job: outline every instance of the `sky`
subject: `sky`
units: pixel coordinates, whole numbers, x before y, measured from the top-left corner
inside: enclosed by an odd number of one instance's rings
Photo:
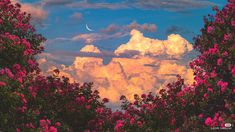
[[[177,74],[183,76],[188,84],[193,83],[193,71],[189,68],[188,63],[199,54],[193,48],[193,37],[200,34],[200,30],[203,26],[203,16],[214,13],[211,8],[216,5],[221,8],[226,4],[226,0],[20,0],[11,0],[14,2],[20,2],[22,5],[22,10],[31,13],[33,18],[32,22],[36,27],[37,31],[48,39],[44,44],[46,50],[39,56],[38,61],[42,69],[45,74],[51,73],[53,69],[57,68],[61,70],[61,76],[65,76],[69,77],[71,82],[94,82],[94,88],[98,89],[102,97],[108,97],[114,103],[118,102],[119,98],[122,94],[126,95],[131,100],[133,95],[150,92],[156,93],[168,83],[175,80]],[[86,28],[86,24],[91,31]]]

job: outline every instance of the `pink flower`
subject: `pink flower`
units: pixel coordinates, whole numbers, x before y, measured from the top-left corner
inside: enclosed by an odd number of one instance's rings
[[[20,132],[20,129],[18,128],[16,128],[16,132]]]
[[[218,120],[219,122],[223,122],[223,118],[221,117],[219,117]]]
[[[220,126],[220,127],[224,128],[225,127],[225,123],[223,121]]]
[[[103,102],[105,103],[109,102],[109,99],[107,98],[103,98]]]
[[[33,87],[31,86],[27,89],[31,92],[33,91]]]
[[[228,52],[226,50],[223,54],[223,56],[227,57],[228,56]]]
[[[86,100],[84,96],[80,96],[82,97],[77,97],[76,100],[78,103],[84,103]]]
[[[119,132],[122,127],[124,126],[124,122],[122,120],[118,120],[116,123],[115,128],[114,129]]]
[[[141,121],[137,121],[137,125],[141,128],[142,126],[142,122]]]
[[[206,99],[208,98],[208,95],[206,93],[202,96]]]
[[[170,121],[170,125],[175,125],[176,121],[176,119],[174,118]]]
[[[178,127],[175,131],[176,132],[180,132]]]
[[[228,83],[226,82],[224,82],[220,80],[220,81],[217,82],[217,86],[220,86],[221,88],[222,93],[223,92],[227,89]]]
[[[0,75],[3,75],[5,72],[5,70],[3,69],[0,70]]]
[[[217,65],[221,66],[222,64],[222,59],[220,57],[217,61]]]
[[[13,67],[14,70],[19,71],[21,68],[22,67],[18,64],[14,64]]]
[[[31,49],[26,49],[24,52],[24,56],[31,55],[33,52],[33,50]]]
[[[211,88],[206,89],[210,92],[213,92],[213,89]]]
[[[205,115],[201,114],[200,113],[199,118],[203,118],[203,116]]]
[[[30,49],[31,47],[30,43],[26,41],[28,40],[24,39],[23,38],[22,43],[27,49]]]
[[[3,24],[3,21],[0,17],[0,25]]]
[[[0,82],[0,87],[2,87],[6,86],[6,83],[1,81]]]
[[[210,74],[211,77],[214,78],[217,76],[216,72],[213,70]]]
[[[47,125],[47,121],[43,119],[41,120],[40,121],[40,126],[43,127]]]
[[[231,20],[231,25],[234,26],[235,26],[235,20],[233,20],[232,22]]]
[[[61,123],[60,122],[56,122],[55,125],[55,126],[60,127],[61,125]]]
[[[226,40],[226,41],[230,39],[230,35],[226,34],[224,34],[224,40]]]
[[[205,123],[207,126],[211,126],[213,121],[212,120],[209,116],[205,121]]]
[[[8,78],[9,76],[12,80],[14,77],[14,76],[11,71],[10,69],[6,68],[5,70],[7,75],[8,75]]]
[[[146,98],[146,94],[142,94],[141,96],[143,99]]]
[[[49,128],[49,132],[57,132],[57,128],[56,128],[52,126]]]
[[[231,71],[232,75],[235,76],[235,67],[234,65]]]
[[[86,109],[88,110],[91,109],[91,105],[86,105]]]
[[[211,26],[208,26],[207,28],[207,32],[210,33],[215,29]]]
[[[134,118],[131,118],[130,123],[132,126],[134,124],[135,120]]]

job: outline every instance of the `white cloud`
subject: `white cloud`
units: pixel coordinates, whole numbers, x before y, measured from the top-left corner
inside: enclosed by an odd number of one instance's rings
[[[188,52],[192,51],[192,45],[186,40],[179,35],[177,34],[173,34],[169,35],[167,40],[161,40],[148,38],[143,35],[144,34],[139,31],[134,29],[130,32],[131,38],[128,43],[120,45],[121,46],[117,49],[115,51],[116,54],[121,54],[126,52],[130,50],[135,50],[140,52],[142,56],[143,55],[151,54],[154,55],[163,55],[161,54],[171,55],[176,57],[180,56],[185,53]]]

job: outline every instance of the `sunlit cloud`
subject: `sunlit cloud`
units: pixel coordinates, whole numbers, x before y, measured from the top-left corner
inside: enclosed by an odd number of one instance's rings
[[[117,54],[125,53],[126,51],[133,50],[139,51],[141,54],[142,55],[152,54],[153,55],[160,55],[165,54],[170,55],[176,57],[180,56],[185,53],[188,52],[192,51],[193,48],[191,44],[186,40],[179,35],[177,34],[173,34],[169,35],[167,40],[161,40],[148,38],[142,35],[144,34],[137,30],[132,30],[130,34],[131,36],[131,38],[128,43],[120,45],[119,48],[116,49],[115,52]]]
[[[93,45],[87,45],[81,49],[80,52],[87,52],[90,53],[88,52],[95,53],[101,53],[101,52],[98,48]]]
[[[121,53],[123,45],[117,48],[111,61],[107,64],[103,64],[103,57],[96,57],[103,54],[103,52],[93,45],[87,45],[81,49],[79,53],[75,58],[72,64],[67,66],[59,64],[52,60],[51,65],[46,65],[45,61],[50,62],[50,57],[49,57],[39,60],[40,64],[40,67],[44,69],[44,73],[50,74],[56,68],[60,69],[61,73],[60,76],[66,76],[70,78],[71,82],[75,81],[80,83],[87,82],[94,82],[94,89],[98,89],[102,97],[106,97],[110,99],[112,103],[116,103],[119,101],[119,97],[124,94],[128,99],[133,100],[133,95],[136,94],[148,93],[149,92],[157,93],[159,88],[163,88],[166,84],[175,80],[178,73],[183,76],[188,84],[193,83],[193,73],[191,69],[187,66],[189,60],[185,61],[183,57],[187,53],[192,51],[192,45],[189,43],[179,35],[169,35],[168,40],[159,40],[146,37],[139,31],[135,29],[131,31],[131,37],[129,41],[126,45],[128,50],[136,50],[141,53],[132,56],[126,57],[119,57],[119,54],[115,54],[118,50],[120,54]],[[149,52],[151,53],[162,54],[161,56],[154,56],[150,54],[146,54]],[[88,54],[92,54],[95,56],[84,56],[84,53]],[[170,44],[175,48],[168,48],[167,45]],[[178,56],[177,59],[172,59],[171,60],[172,56]],[[56,55],[53,55],[56,56],[58,60],[60,58]],[[144,47],[145,44],[147,48]],[[162,45],[162,49],[161,46],[156,45]],[[152,47],[150,51],[150,47]]]

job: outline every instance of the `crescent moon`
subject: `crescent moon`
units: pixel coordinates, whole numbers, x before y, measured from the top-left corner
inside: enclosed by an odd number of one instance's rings
[[[92,30],[91,27],[90,29],[86,23],[86,29],[91,32],[95,30]]]

